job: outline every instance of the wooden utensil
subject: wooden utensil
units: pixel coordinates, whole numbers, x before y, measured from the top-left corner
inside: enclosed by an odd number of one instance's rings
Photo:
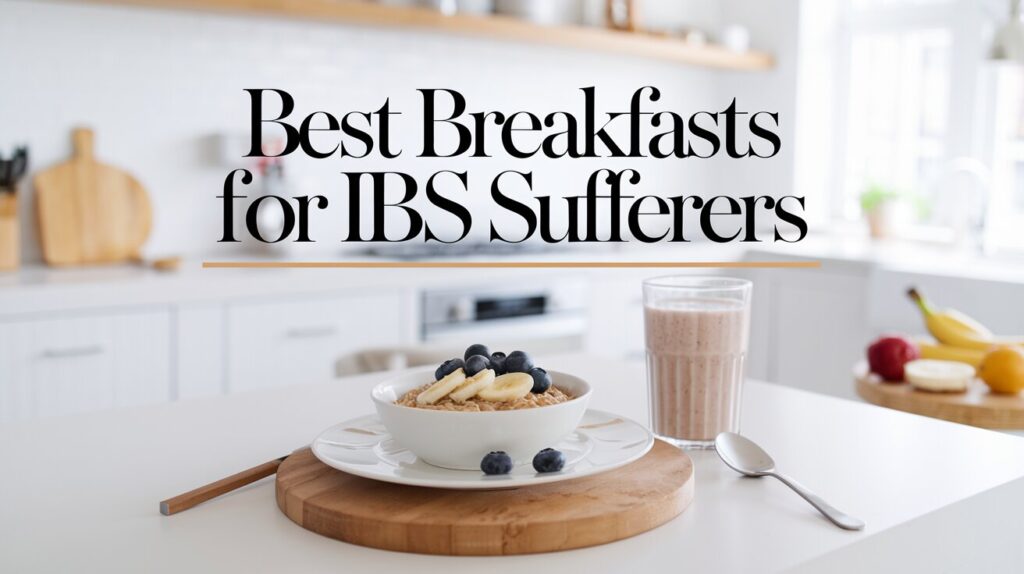
[[[131,261],[143,267],[148,267],[158,271],[168,272],[173,271],[177,271],[182,265],[183,261],[181,256],[170,256],[148,259],[141,258],[133,259]]]
[[[626,538],[659,526],[680,514],[691,503],[694,492],[693,464],[685,452],[658,440],[647,455],[624,467],[585,478],[505,490],[450,490],[391,484],[350,475],[322,464],[307,448],[288,456],[276,474],[277,505],[292,521],[313,532],[350,543],[397,551],[449,555],[505,555],[555,551],[596,545]]]
[[[17,269],[19,265],[19,224],[17,210],[18,201],[17,194],[13,192],[0,191],[0,270],[8,271]]]
[[[272,475],[276,473],[280,464],[289,456],[287,455],[251,468],[182,494],[160,502],[160,513],[169,516],[187,509]]]
[[[38,173],[35,178],[36,200],[44,260],[51,265],[74,265],[122,262],[138,258],[151,229],[152,217],[150,201],[144,188],[132,175],[96,160],[93,151],[93,131],[79,127],[72,132],[73,156],[69,161]]]
[[[17,147],[9,159],[0,156],[0,270],[8,271],[17,269],[20,262],[20,240],[18,210],[18,185],[27,170],[28,164],[28,151],[26,147]]]

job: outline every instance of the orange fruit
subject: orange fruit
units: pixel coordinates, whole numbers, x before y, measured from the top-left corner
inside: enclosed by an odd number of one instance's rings
[[[1024,348],[1013,346],[995,348],[986,354],[978,370],[978,375],[989,387],[994,393],[1018,393],[1024,389]]]

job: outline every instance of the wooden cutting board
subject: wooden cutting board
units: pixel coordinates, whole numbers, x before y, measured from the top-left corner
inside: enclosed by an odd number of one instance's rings
[[[860,364],[855,369],[856,389],[859,396],[872,404],[906,412],[988,429],[1024,430],[1024,394],[1011,395],[991,393],[984,383],[976,379],[969,384],[967,391],[958,393],[930,392],[916,389],[908,383],[885,383],[878,376],[868,372],[867,364]]]
[[[547,552],[597,545],[629,537],[654,528],[676,517],[691,503],[694,493],[693,463],[683,451],[658,440],[650,452],[641,459],[622,468],[589,477],[510,490],[482,491],[458,491],[398,485],[352,476],[324,465],[307,449],[292,454],[280,465],[276,477],[277,506],[293,521],[307,529],[329,537],[359,545],[396,551],[448,555],[503,555]]]
[[[35,178],[35,193],[44,260],[51,265],[77,265],[101,263],[114,263],[138,259],[151,228],[152,214],[149,198],[143,186],[131,174],[97,161],[93,152],[93,131],[79,127],[72,132],[73,154],[71,160],[38,173]]]

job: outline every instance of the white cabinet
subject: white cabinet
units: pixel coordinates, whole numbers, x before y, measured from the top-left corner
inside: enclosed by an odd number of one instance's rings
[[[973,278],[884,269],[880,269],[872,276],[869,289],[870,297],[869,323],[875,332],[893,332],[920,335],[927,332],[919,309],[905,294],[910,287],[916,287],[939,308],[951,307],[967,314],[984,324],[994,332],[1001,335],[1013,335],[1024,334],[1024,305],[1019,304],[1024,295],[1024,287],[1019,283],[989,279]]]
[[[170,313],[164,309],[106,315],[87,315],[0,323],[0,374],[4,375],[0,389],[0,420],[13,420],[81,412],[116,406],[126,406],[167,401],[171,393]]]
[[[773,380],[795,387],[851,398],[855,396],[852,379],[853,366],[863,358],[870,336],[867,326],[866,278],[843,275],[831,275],[826,273],[798,272],[777,283],[775,297],[775,317],[777,338]]]
[[[872,334],[868,325],[868,272],[846,266],[837,270],[824,264],[820,269],[806,270],[786,269],[760,270],[753,273],[754,287],[750,350],[749,376],[816,392],[851,398],[855,396],[852,379],[852,367],[861,359]]]
[[[636,274],[627,276],[605,277],[595,280],[590,290],[589,315],[588,320],[590,325],[585,342],[587,352],[602,356],[631,360],[642,360],[644,356],[643,300],[641,287],[643,276]]]
[[[324,382],[333,378],[335,361],[346,354],[377,347],[392,347],[406,342],[403,325],[405,299],[399,291],[384,291],[366,295],[308,297],[300,301],[274,302],[229,303],[227,307],[228,392],[294,384]]]
[[[222,303],[191,303],[175,306],[175,345],[177,357],[176,368],[176,399],[188,399],[225,393],[226,381],[225,377],[227,365],[226,352],[226,306]]]
[[[0,422],[199,397],[282,385],[331,381],[337,361],[348,354],[376,347],[394,347],[413,342],[409,293],[402,290],[379,290],[372,295],[350,294],[322,295],[284,302],[276,300],[245,301],[223,300],[183,303],[160,308],[134,307],[74,315],[47,315],[0,321]]]

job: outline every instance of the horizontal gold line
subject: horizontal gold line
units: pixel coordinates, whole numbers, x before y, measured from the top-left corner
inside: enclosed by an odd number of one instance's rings
[[[346,268],[353,269],[406,268],[565,268],[588,269],[627,268],[820,268],[821,261],[747,261],[687,262],[665,261],[652,262],[632,261],[520,261],[512,262],[490,261],[379,261],[372,262],[362,261],[205,261],[201,264],[204,269],[223,268],[237,269],[241,268],[254,269],[287,268]]]

